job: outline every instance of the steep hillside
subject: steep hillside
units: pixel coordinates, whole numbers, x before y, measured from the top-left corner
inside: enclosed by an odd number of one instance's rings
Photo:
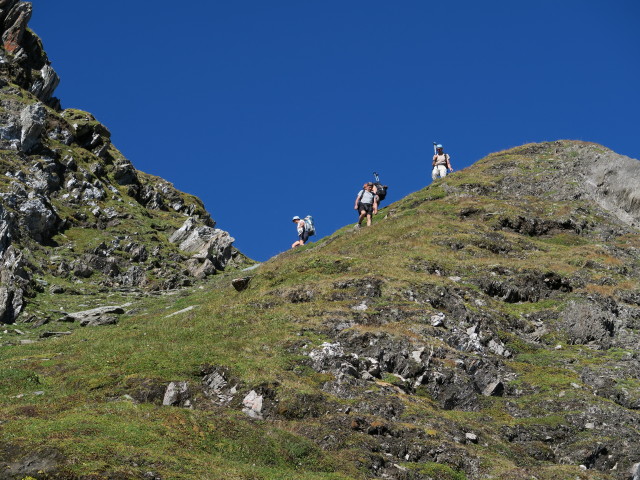
[[[347,227],[320,241],[281,255],[244,274],[223,273],[171,296],[143,297],[122,308],[119,324],[82,329],[99,315],[60,315],[43,324],[36,312],[28,329],[8,327],[0,350],[3,478],[74,479],[365,479],[640,479],[640,351],[639,163],[594,144],[564,141],[524,146],[496,153],[383,209],[370,229]],[[50,310],[82,310],[83,296],[44,291],[35,299]],[[114,291],[111,306],[121,300]]]
[[[0,0],[0,32],[2,39],[0,60],[0,323],[12,323],[18,319],[31,298],[43,291],[86,293],[120,289],[132,292],[167,290],[186,285],[222,269],[232,260],[243,261],[242,257],[232,246],[233,239],[228,233],[218,229],[199,199],[176,190],[169,182],[138,171],[111,143],[109,130],[89,113],[73,109],[62,110],[58,99],[51,97],[59,81],[37,36],[27,28],[32,8],[31,2]],[[181,232],[172,236],[182,226]]]

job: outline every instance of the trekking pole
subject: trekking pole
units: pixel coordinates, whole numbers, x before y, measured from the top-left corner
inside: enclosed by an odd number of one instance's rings
[[[374,178],[377,183],[379,183],[380,182],[379,177],[377,172],[373,172]]]
[[[434,151],[434,155],[438,154],[437,153],[437,148],[436,150],[437,142],[433,142]]]

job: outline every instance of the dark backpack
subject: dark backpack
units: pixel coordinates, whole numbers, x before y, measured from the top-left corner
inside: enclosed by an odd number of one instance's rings
[[[374,186],[376,190],[376,195],[378,196],[378,200],[379,202],[383,200],[386,196],[388,187],[387,185],[381,185],[380,180],[377,172],[373,172],[373,174],[375,179]]]
[[[376,190],[376,194],[378,197],[378,202],[382,201],[386,197],[388,186],[380,184],[381,183],[374,183],[374,186]]]

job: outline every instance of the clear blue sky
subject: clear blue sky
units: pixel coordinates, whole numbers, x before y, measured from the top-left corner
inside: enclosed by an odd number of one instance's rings
[[[421,0],[203,0],[190,2],[122,0],[99,2],[83,0],[33,0],[34,14],[29,26],[40,36],[61,82],[56,92],[64,107],[88,110],[111,130],[113,142],[138,169],[164,178],[180,189],[201,198],[219,227],[233,234],[238,248],[253,259],[264,260],[288,248],[297,239],[291,216],[313,214],[318,228],[316,240],[355,220],[354,199],[361,185],[377,171],[390,188],[387,204],[429,184],[433,140],[444,144],[455,169],[466,167],[489,153],[526,143],[565,139],[592,141],[634,158],[640,158],[640,7],[638,0],[433,1]]]

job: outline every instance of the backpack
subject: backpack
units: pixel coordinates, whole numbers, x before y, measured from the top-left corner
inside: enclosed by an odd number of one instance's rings
[[[376,189],[376,194],[378,197],[378,201],[382,201],[386,197],[387,191],[388,186],[380,184],[381,183],[374,183],[374,185]]]
[[[380,180],[377,172],[373,172],[374,178],[375,179],[374,186],[376,189],[376,195],[378,196],[378,200],[379,202],[383,200],[386,196],[388,187],[387,185],[381,185]]]
[[[313,218],[310,214],[304,218],[305,225],[305,229],[309,232],[309,236],[311,236],[315,234],[315,228]]]

